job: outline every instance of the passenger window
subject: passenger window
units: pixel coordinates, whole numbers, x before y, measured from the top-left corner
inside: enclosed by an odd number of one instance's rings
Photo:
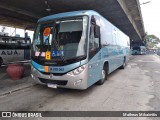
[[[100,28],[99,24],[100,26],[99,22],[96,21],[100,21],[99,18],[100,17],[95,16],[97,17],[93,16],[91,18],[90,28],[89,43],[89,58],[92,58],[100,49],[99,50],[100,46],[100,35],[98,38],[95,34],[97,30],[98,27],[100,32]]]
[[[95,37],[95,32],[96,24],[99,28],[98,24],[99,26],[99,22],[96,21],[99,21],[97,15],[96,17],[92,16],[91,18],[91,22],[90,33],[89,42],[89,46],[90,50],[98,49],[100,46],[100,37],[98,38]]]

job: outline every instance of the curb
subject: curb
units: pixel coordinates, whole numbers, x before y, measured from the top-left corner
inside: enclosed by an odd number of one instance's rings
[[[18,91],[26,89],[31,87],[37,85],[36,83],[31,83],[33,84],[25,85],[23,86],[12,90],[0,93],[0,97],[3,96],[8,95],[12,93],[18,92]]]

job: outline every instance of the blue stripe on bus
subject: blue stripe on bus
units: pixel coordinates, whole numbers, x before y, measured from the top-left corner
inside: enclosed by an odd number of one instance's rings
[[[32,60],[31,63],[36,69],[42,72],[44,72],[45,71],[43,66],[38,64]]]

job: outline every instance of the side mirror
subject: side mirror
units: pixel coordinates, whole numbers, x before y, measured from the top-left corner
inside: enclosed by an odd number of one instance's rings
[[[100,27],[96,25],[94,27],[94,36],[95,38],[99,38],[100,36]]]

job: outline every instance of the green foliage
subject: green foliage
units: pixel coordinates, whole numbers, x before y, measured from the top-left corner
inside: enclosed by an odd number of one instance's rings
[[[153,48],[158,46],[156,45],[160,43],[160,40],[157,36],[153,35],[148,35],[145,37],[146,43],[147,41],[147,47],[149,48]]]

